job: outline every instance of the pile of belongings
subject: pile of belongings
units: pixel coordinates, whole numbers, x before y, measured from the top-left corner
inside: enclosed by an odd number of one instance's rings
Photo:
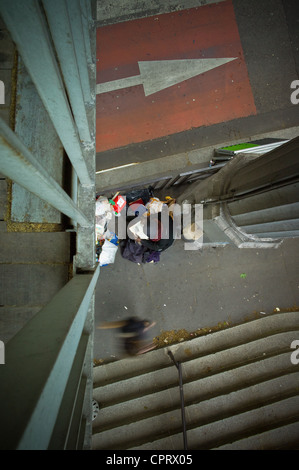
[[[133,240],[127,239],[125,243],[121,245],[122,249],[121,253],[122,257],[138,264],[145,263],[156,263],[160,261],[160,253],[149,249],[142,245],[137,243]]]
[[[109,230],[108,227],[109,222],[112,219],[114,211],[113,206],[110,201],[105,197],[101,196],[96,200],[95,217],[95,226],[96,248],[96,259],[100,264],[100,266],[105,266],[109,264],[113,264],[115,259],[116,253],[118,249],[118,239],[115,233]]]
[[[151,243],[157,239],[157,241],[161,239],[162,228],[159,228],[159,237],[149,237],[147,233],[147,218],[153,214],[161,214],[163,208],[173,199],[168,196],[167,201],[161,201],[153,195],[152,188],[145,189],[132,191],[126,195],[125,199],[117,193],[112,199],[102,196],[98,197],[96,201],[95,215],[96,257],[101,266],[103,266],[114,263],[115,257],[119,246],[120,248],[122,257],[136,263],[157,263],[160,259],[160,251],[166,248],[157,248],[156,244]],[[109,223],[114,216],[119,217],[120,211],[126,207],[127,211],[126,215],[127,231],[127,238],[120,241],[114,232],[115,228],[109,230]],[[114,226],[111,222],[110,227]],[[144,244],[139,242],[143,240]],[[146,247],[146,240],[148,242]]]
[[[153,196],[152,192],[145,192],[148,190],[143,190],[144,194],[140,194],[137,190],[134,195],[127,197],[128,208],[127,215],[127,220],[131,219],[128,228],[128,232],[130,232],[130,237],[120,244],[122,257],[138,264],[145,263],[156,263],[160,261],[160,249],[153,249],[140,242],[142,240],[150,240],[147,231],[147,216],[154,214],[160,214],[166,203]]]

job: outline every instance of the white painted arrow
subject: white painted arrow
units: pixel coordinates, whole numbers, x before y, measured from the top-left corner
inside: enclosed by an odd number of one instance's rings
[[[196,76],[237,59],[238,58],[211,58],[207,59],[193,59],[171,60],[143,61],[138,62],[140,73],[139,75],[103,83],[97,84],[95,93],[100,94],[138,85],[143,85],[145,96],[148,96],[169,87]]]

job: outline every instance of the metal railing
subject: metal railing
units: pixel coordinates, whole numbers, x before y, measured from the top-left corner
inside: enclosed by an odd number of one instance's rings
[[[174,357],[172,352],[168,350],[168,354],[171,359],[178,370],[179,378],[180,397],[181,403],[181,412],[182,420],[183,434],[183,438],[184,450],[188,450],[187,439],[186,425],[185,410],[184,400],[183,383],[182,375],[181,362],[177,361]]]
[[[174,187],[174,188],[180,186],[184,184],[190,184],[197,181],[198,182],[205,179],[219,171],[227,162],[225,161],[224,163],[212,164],[209,166],[200,167],[187,172],[182,172],[173,175],[169,174],[154,179],[146,180],[141,183],[131,184],[124,186],[118,185],[118,187],[112,187],[105,190],[102,195],[109,195],[117,190],[118,191],[131,191],[151,186],[150,187],[156,191],[168,189]]]
[[[5,363],[0,372],[1,381],[0,396],[1,436],[0,449],[42,449],[53,448],[58,449],[82,447],[83,443],[79,443],[80,431],[85,419],[83,410],[87,380],[91,380],[89,370],[92,365],[92,359],[89,351],[92,321],[92,299],[99,273],[99,265],[94,272],[75,275],[32,320],[28,322],[18,334],[14,336],[7,345],[5,353]]]
[[[17,53],[26,68],[34,87],[34,93],[38,95],[54,128],[71,165],[72,191],[66,190],[51,175],[38,154],[26,146],[21,136],[14,132],[4,121],[0,119],[0,172],[14,183],[18,184],[67,216],[70,220],[76,233],[76,255],[73,260],[73,278],[5,345],[5,364],[0,366],[0,449],[75,449],[90,448],[92,413],[92,392],[94,293],[100,267],[96,267],[94,233],[95,171],[95,29],[94,22],[95,0],[16,0],[10,1],[2,0],[0,4],[0,14],[15,45]],[[34,124],[30,132],[35,133]],[[40,289],[48,288],[41,284]]]

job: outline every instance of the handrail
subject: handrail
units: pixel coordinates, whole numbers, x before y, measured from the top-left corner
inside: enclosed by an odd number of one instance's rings
[[[7,450],[26,449],[30,450],[47,449],[53,437],[53,431],[58,426],[60,434],[64,428],[65,444],[70,438],[70,427],[73,423],[74,409],[68,413],[64,405],[66,393],[78,396],[67,404],[80,407],[82,419],[82,403],[79,392],[81,385],[86,378],[82,370],[84,359],[89,360],[86,356],[89,333],[85,325],[99,274],[100,269],[98,265],[93,272],[77,274],[54,296],[51,301],[26,324],[8,343],[6,349],[5,365],[0,368],[0,428],[1,436],[0,449]],[[55,432],[55,441],[60,436]],[[67,418],[72,414],[72,419]],[[56,450],[61,449],[62,444]]]
[[[181,362],[177,361],[176,360],[171,351],[168,351],[168,354],[172,360],[175,366],[177,367],[179,375],[179,385],[180,391],[181,407],[181,411],[183,430],[183,434],[184,450],[188,450],[187,441],[186,425],[185,412],[184,400],[183,385],[181,364]]]
[[[100,192],[97,188],[97,193],[103,195],[109,195],[117,190],[123,191],[129,191],[145,187],[150,186],[157,191],[159,190],[172,188],[170,187],[175,186],[179,186],[183,184],[190,183],[201,177],[203,179],[206,177],[210,176],[220,170],[227,162],[221,163],[210,166],[202,167],[186,172],[181,172],[173,174],[169,174],[140,182],[138,183],[129,183],[124,186],[120,184],[116,186],[110,186],[100,190]],[[96,179],[101,175],[97,172]]]
[[[76,235],[76,255],[72,246],[67,258],[72,265],[71,280],[65,284],[65,277],[57,285],[64,285],[59,291],[49,275],[49,292],[56,292],[47,305],[28,321],[18,318],[19,331],[4,346],[0,340],[0,449],[86,449],[91,447],[92,407],[92,362],[95,290],[100,268],[95,266],[94,222],[95,186],[95,88],[96,76],[95,59],[96,53],[95,0],[27,0],[26,5],[20,0],[14,0],[13,5],[5,0],[0,3],[0,13],[8,35],[21,61],[21,70],[17,66],[17,60],[13,61],[19,89],[13,94],[12,104],[21,96],[22,113],[16,112],[10,121],[0,119],[0,173],[17,185],[28,191],[44,202],[38,206],[38,222],[48,221],[48,205],[69,218],[71,223],[57,214],[61,232],[71,225]],[[36,204],[29,196],[28,220],[34,223]],[[38,291],[47,288],[42,280],[32,287]],[[51,142],[51,152],[45,156],[43,150]],[[16,304],[19,305],[18,288],[16,284]],[[42,105],[42,114],[33,112]],[[27,307],[40,304],[32,300]],[[56,161],[67,165],[56,166]]]
[[[14,41],[33,82],[46,109],[54,127],[82,185],[93,186],[93,177],[90,173],[86,157],[81,144],[77,127],[64,85],[64,78],[61,74],[50,38],[46,19],[43,15],[41,2],[30,0],[25,2],[18,0],[11,2],[7,0],[2,0],[0,4],[0,13]],[[63,19],[67,22],[67,15]],[[78,2],[71,2],[73,9],[73,4]]]

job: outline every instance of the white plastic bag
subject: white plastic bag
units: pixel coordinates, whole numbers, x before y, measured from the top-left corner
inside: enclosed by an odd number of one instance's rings
[[[99,259],[100,266],[102,266],[114,263],[117,250],[118,250],[118,246],[117,246],[113,243],[107,240],[105,240],[104,244],[103,244]]]
[[[95,215],[97,216],[101,216],[109,214],[111,212],[112,212],[111,206],[107,198],[106,197],[100,196],[96,201],[95,211]]]

